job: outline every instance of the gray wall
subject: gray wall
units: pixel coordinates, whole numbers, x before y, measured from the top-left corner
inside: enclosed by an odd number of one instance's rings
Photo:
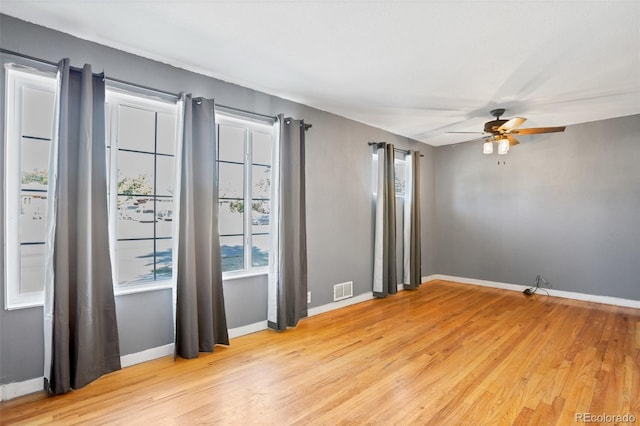
[[[640,116],[632,116],[571,126],[563,133],[519,137],[521,144],[515,147],[503,158],[496,155],[483,156],[481,142],[436,148],[436,198],[437,248],[435,268],[439,274],[526,285],[532,284],[539,273],[557,289],[568,291],[640,300]],[[497,164],[498,160],[504,160],[506,164]]]
[[[89,62],[97,72],[102,70],[109,77],[174,93],[182,91],[191,92],[196,96],[213,97],[220,104],[271,115],[281,113],[305,120],[314,126],[307,134],[307,167],[308,277],[312,300],[311,307],[332,303],[332,285],[346,281],[354,281],[354,295],[371,292],[372,270],[371,149],[366,142],[386,140],[403,149],[419,149],[424,153],[422,186],[423,216],[423,276],[435,273],[434,265],[435,217],[434,148],[322,111],[105,47],[0,14],[0,39],[2,48],[51,61],[69,57],[75,67]],[[171,343],[173,339],[171,297],[170,290],[116,296],[121,352],[125,355]],[[33,308],[13,311],[0,310],[0,385],[42,376],[43,351],[42,340],[42,308]],[[224,286],[228,323],[230,329],[266,320],[266,276],[226,281]],[[4,96],[0,101],[4,110]]]

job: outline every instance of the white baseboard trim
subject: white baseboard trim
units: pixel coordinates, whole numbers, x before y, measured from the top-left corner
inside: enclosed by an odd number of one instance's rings
[[[421,278],[421,283],[423,283],[437,279],[437,275],[430,275]]]
[[[347,299],[308,309],[308,313],[307,317],[309,317],[344,307],[368,300],[373,299],[373,293],[369,292]],[[230,339],[250,334],[268,329],[268,320],[233,328],[228,330],[229,337]],[[397,287],[400,291],[401,286]]]
[[[149,361],[166,356],[174,354],[174,344],[172,343],[163,346],[152,348],[139,352],[131,354],[121,356],[121,367],[123,368]]]
[[[29,380],[5,384],[0,386],[0,400],[5,401],[22,396],[41,391],[44,389],[44,377],[39,377]],[[149,361],[166,356],[174,354],[174,343],[154,348],[135,353],[121,356],[121,367],[124,368],[137,364]]]
[[[234,328],[228,330],[228,335],[230,339],[257,332],[268,329],[268,321],[262,321],[255,323],[246,325]]]
[[[5,401],[22,396],[44,390],[44,377],[37,377],[37,378],[26,380],[27,381],[9,383],[0,386],[0,401]]]
[[[367,292],[354,297],[336,302],[334,302],[320,306],[308,309],[308,317],[316,315],[355,304],[365,301],[369,300],[374,299],[373,292]],[[438,279],[436,275],[429,275],[431,276],[422,277],[422,283],[433,280],[434,279]],[[397,291],[404,291],[404,284],[397,284]]]
[[[585,301],[632,308],[640,309],[640,300],[635,300],[616,297],[597,295],[545,288],[544,290],[548,292],[550,296]],[[468,284],[496,288],[521,292],[533,286],[527,286],[515,284],[505,283],[469,278],[436,274],[428,277],[430,281],[437,279],[456,282],[464,284]]]
[[[308,317],[331,311],[337,309],[341,308],[355,304],[365,301],[370,300],[374,298],[373,292],[367,292],[350,298],[327,304],[312,308],[308,309]]]

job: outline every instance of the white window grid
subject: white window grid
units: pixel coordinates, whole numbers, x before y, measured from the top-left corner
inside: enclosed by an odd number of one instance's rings
[[[242,237],[243,245],[243,268],[231,270],[224,270],[224,252],[223,256],[223,279],[230,279],[253,275],[266,274],[268,270],[268,265],[254,266],[253,251],[253,236],[270,236],[269,231],[253,232],[252,203],[256,201],[263,201],[270,202],[270,197],[256,197],[252,194],[253,178],[253,166],[265,166],[271,168],[271,164],[255,163],[253,159],[253,135],[257,133],[268,136],[271,140],[273,146],[275,133],[273,125],[258,121],[232,115],[227,113],[216,112],[216,124],[218,129],[222,125],[241,129],[244,133],[244,151],[243,172],[244,180],[242,201],[244,206],[243,213],[243,234],[226,234],[222,228],[220,232],[221,240],[225,237]],[[231,162],[218,159],[218,164],[230,163],[241,164],[238,162]],[[223,197],[220,202],[231,200]],[[221,135],[218,130],[217,135]]]

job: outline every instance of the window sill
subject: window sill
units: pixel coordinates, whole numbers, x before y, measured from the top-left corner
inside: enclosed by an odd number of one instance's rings
[[[168,280],[153,283],[134,285],[125,285],[114,288],[114,297],[160,290],[173,289],[173,281]],[[261,268],[248,271],[230,272],[223,274],[223,282],[241,279],[268,275],[268,268]],[[5,305],[4,309],[8,311],[32,308],[43,307],[43,295],[34,300],[23,302],[16,302]]]
[[[257,268],[255,269],[242,271],[232,272],[227,272],[223,273],[223,282],[235,280],[260,276],[264,276],[268,275],[268,268]]]
[[[16,310],[43,307],[44,303],[44,296],[42,295],[39,299],[27,302],[19,302],[5,303],[4,311],[12,311]],[[5,297],[7,297],[6,295],[5,293]]]
[[[168,280],[166,281],[160,281],[153,283],[142,284],[136,285],[125,285],[119,286],[114,289],[114,296],[116,297],[125,295],[141,293],[159,290],[173,289],[173,280]]]

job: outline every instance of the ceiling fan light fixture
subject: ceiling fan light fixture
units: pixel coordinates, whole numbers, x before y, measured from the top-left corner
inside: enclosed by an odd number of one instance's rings
[[[490,138],[489,140],[486,140],[483,146],[483,154],[492,154],[493,152],[493,144]]]
[[[496,119],[484,123],[484,131],[485,137],[483,147],[483,154],[493,154],[493,148],[492,143],[495,142],[498,146],[498,155],[506,155],[512,146],[516,146],[520,143],[515,136],[520,135],[530,135],[534,134],[563,132],[566,126],[550,127],[519,128],[527,119],[522,117],[516,117],[509,119],[502,119],[501,117],[505,112],[505,108],[499,108],[490,111],[490,114]],[[479,133],[477,132],[446,132],[449,133]]]
[[[505,155],[508,153],[509,149],[509,143],[508,139],[504,138],[505,139],[501,139],[498,144],[498,154],[501,155]]]

